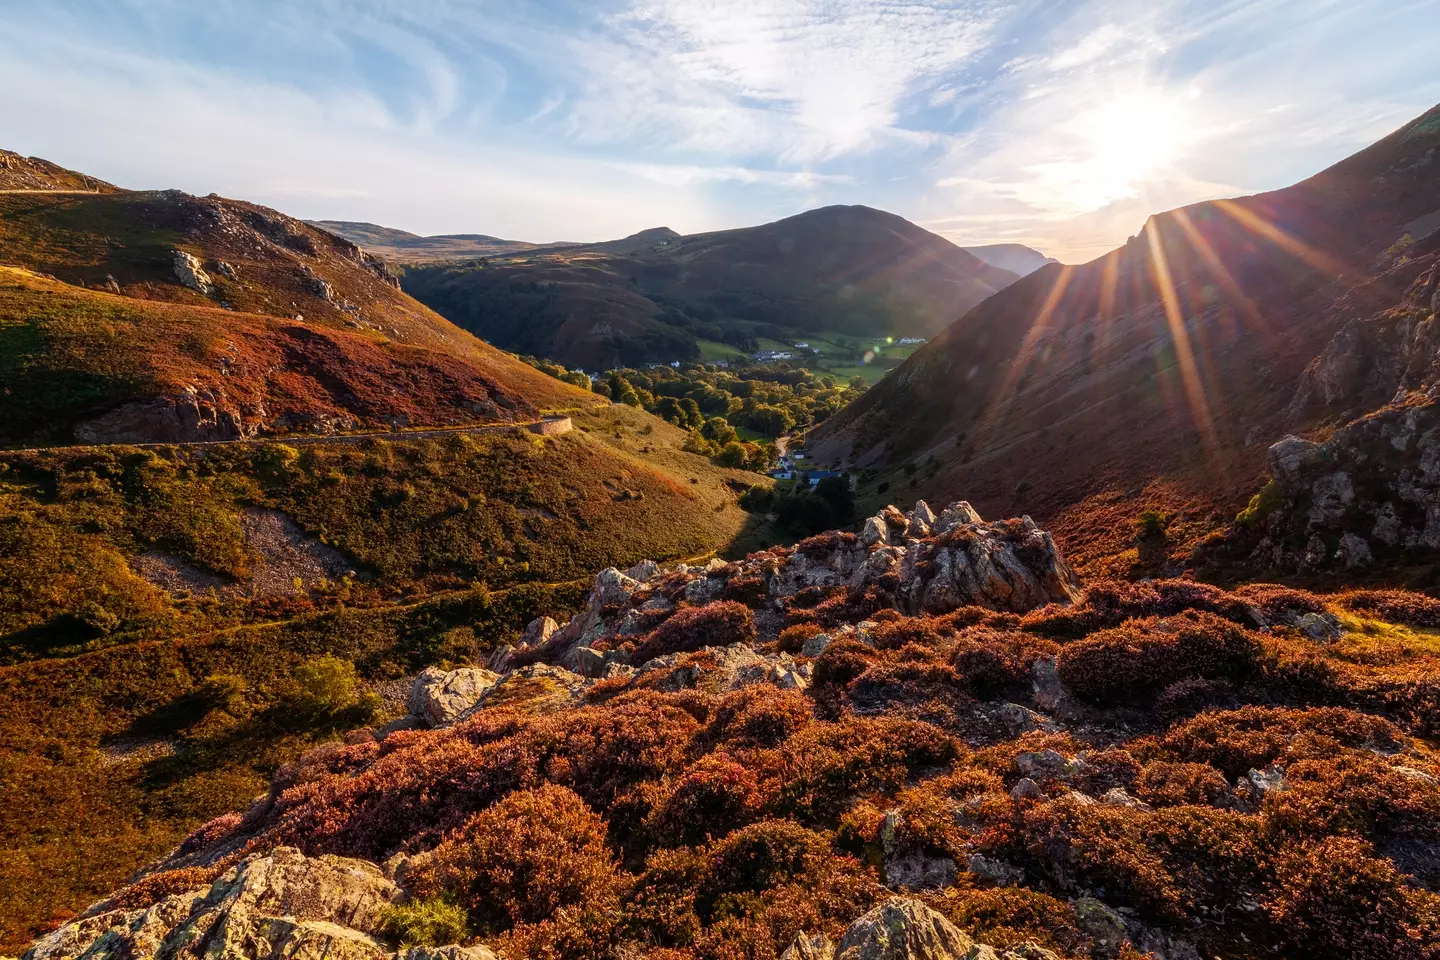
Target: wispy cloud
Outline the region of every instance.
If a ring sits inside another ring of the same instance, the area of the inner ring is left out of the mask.
[[[963,241],[1019,239],[1071,260],[1097,255],[1137,230],[1150,213],[1194,200],[1284,185],[1330,163],[1440,99],[1432,58],[1440,40],[1440,0],[594,0],[543,0],[519,5],[490,0],[215,0],[201,5],[175,0],[0,0],[0,88],[24,94],[0,99],[5,143],[129,184],[228,192],[281,205],[298,215],[364,218],[424,232],[482,232],[528,239],[600,239],[664,222],[682,231],[736,226],[835,201],[883,206]]]

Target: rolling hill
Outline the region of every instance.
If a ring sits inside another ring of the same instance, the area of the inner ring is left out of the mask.
[[[384,264],[352,243],[266,208],[217,196],[195,197],[177,191],[82,193],[42,189],[0,193],[0,264],[5,267],[0,298],[0,333],[7,390],[0,400],[0,443],[230,439],[276,432],[307,432],[529,418],[540,410],[595,403],[593,396],[550,378],[455,327],[402,292]],[[65,184],[82,175],[60,171],[43,182]],[[29,160],[30,169],[51,169]]]
[[[700,341],[719,341],[741,350],[753,350],[761,337],[787,342],[827,333],[855,337],[928,336],[1015,279],[1011,272],[989,266],[955,245],[895,215],[861,206],[822,208],[762,226],[686,236],[662,227],[610,242],[525,252],[469,263],[428,265],[405,270],[404,289],[459,325],[504,349],[543,356],[584,369],[700,358]]]
[[[1436,177],[1440,118],[1438,107],[1377,143],[1299,184],[1266,194],[1197,204],[1153,217],[1125,246],[1080,267],[1049,265],[977,306],[924,347],[871,391],[817,429],[809,444],[819,459],[875,468],[878,483],[906,483],[924,496],[963,495],[989,513],[1022,510],[1048,517],[1083,565],[1086,541],[1117,536],[1128,543],[1135,515],[1148,505],[1164,506],[1195,520],[1242,505],[1261,477],[1267,445],[1282,435],[1319,426],[1316,416],[1291,412],[1292,399],[1308,365],[1347,321],[1386,310],[1401,301],[1418,268],[1395,245],[1440,226],[1440,177]],[[1068,527],[1062,511],[1072,509],[1076,529]]]
[[[41,158],[23,156],[8,150],[0,150],[0,192],[25,191],[73,191],[103,193],[120,192],[114,185],[62,167]]]
[[[571,245],[564,242],[539,244],[523,241],[508,240],[480,234],[466,234],[423,236],[366,222],[328,221],[306,221],[352,242],[371,253],[394,264],[411,264],[504,255],[539,248]]]

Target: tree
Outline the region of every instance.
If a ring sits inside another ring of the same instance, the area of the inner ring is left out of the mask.
[[[705,439],[722,447],[726,444],[737,439],[737,432],[727,421],[720,417],[712,417],[704,422],[700,429],[700,433]]]
[[[778,437],[783,435],[795,427],[796,419],[788,410],[776,406],[761,404],[745,415],[745,426],[767,436]]]

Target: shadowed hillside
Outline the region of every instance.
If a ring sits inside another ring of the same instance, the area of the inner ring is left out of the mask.
[[[816,430],[810,444],[819,459],[875,467],[883,483],[904,483],[920,492],[965,494],[992,511],[1024,510],[1051,517],[1086,499],[1121,505],[1131,519],[1145,507],[1145,489],[1198,519],[1217,505],[1233,513],[1255,487],[1268,444],[1295,426],[1288,411],[1306,366],[1347,321],[1396,305],[1410,285],[1414,268],[1394,271],[1393,245],[1408,235],[1434,231],[1440,200],[1435,156],[1440,140],[1440,111],[1436,109],[1356,155],[1291,188],[1251,197],[1198,204],[1153,217],[1125,246],[1081,267],[1047,266],[980,305],[939,335],[866,395]],[[1086,529],[1081,537],[1108,536],[1103,530]],[[1128,518],[1119,537],[1131,534]]]
[[[984,263],[953,244],[892,214],[858,206],[823,208],[763,226],[687,236],[659,227],[621,240],[490,258],[484,262],[412,268],[403,276],[404,288],[461,326],[505,349],[542,356],[587,369],[701,357],[700,341],[720,342],[740,350],[753,350],[764,337],[786,342],[831,333],[855,337],[929,336],[1016,277]]]

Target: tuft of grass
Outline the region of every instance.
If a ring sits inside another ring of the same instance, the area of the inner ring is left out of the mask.
[[[382,916],[382,925],[387,935],[401,948],[417,946],[442,946],[463,943],[470,939],[467,911],[452,899],[444,896],[415,899],[388,907]]]

